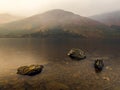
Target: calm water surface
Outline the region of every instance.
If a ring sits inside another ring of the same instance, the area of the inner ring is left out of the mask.
[[[89,90],[120,90],[120,78],[119,80],[120,74],[120,40],[99,40],[77,39],[50,39],[20,38],[9,38],[11,39],[5,38],[1,38],[0,41],[0,90]],[[31,65],[32,64],[43,64],[45,67],[42,73],[38,75],[32,77],[26,76],[16,75],[16,71],[19,66],[27,65]],[[85,51],[87,55],[87,59],[80,61],[74,61],[70,59],[67,55],[68,51],[72,48],[79,48]],[[105,66],[103,72],[96,74],[93,67],[94,60],[98,57],[102,57],[104,60]]]

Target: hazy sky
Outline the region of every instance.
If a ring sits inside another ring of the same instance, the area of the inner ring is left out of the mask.
[[[82,16],[90,16],[95,14],[99,14],[100,13],[113,11],[120,10],[120,0],[0,0],[0,13],[7,13],[19,15],[33,15],[35,14],[44,12],[48,10],[55,9],[62,9],[74,12],[75,13],[80,14]]]

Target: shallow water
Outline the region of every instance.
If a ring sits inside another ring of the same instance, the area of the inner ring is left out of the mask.
[[[76,39],[46,39],[24,38],[9,38],[11,39],[5,38],[1,38],[0,41],[0,90],[89,90],[120,90],[120,78],[119,80],[120,74],[120,46],[120,40],[100,40]],[[20,66],[26,65],[30,65],[33,64],[43,64],[44,68],[42,73],[32,77],[19,75],[16,74],[17,68]],[[85,51],[87,55],[87,59],[80,61],[74,61],[70,59],[67,55],[67,52],[72,48],[79,48]],[[95,73],[93,65],[94,61],[93,60],[98,57],[102,57],[104,60],[105,66],[102,72],[100,73]]]

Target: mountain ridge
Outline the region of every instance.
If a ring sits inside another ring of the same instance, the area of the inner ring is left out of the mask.
[[[112,26],[113,25],[120,26],[120,10],[116,11],[100,14],[96,15],[95,15],[88,17],[94,20],[98,21],[107,25]]]
[[[25,18],[21,16],[17,16],[6,13],[1,13],[0,16],[0,24],[3,24],[12,22],[18,20]]]
[[[64,32],[68,32],[72,34],[74,34],[73,33],[87,38],[91,37],[92,38],[104,38],[106,35],[107,32],[108,34],[110,30],[112,30],[111,28],[106,25],[102,24],[97,21],[90,19],[89,18],[78,15],[71,12],[58,9],[54,9],[44,13],[35,15],[19,21],[17,21],[10,23],[4,25],[0,27],[0,33],[9,34],[9,33],[16,34],[25,34],[27,36],[29,34],[31,35],[35,33],[44,33],[51,30],[51,31],[58,30],[62,30]],[[59,35],[59,33],[58,32],[55,36]]]

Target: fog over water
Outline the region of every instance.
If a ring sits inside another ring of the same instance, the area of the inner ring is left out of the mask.
[[[82,16],[89,16],[97,14],[100,14],[105,12],[109,12],[113,11],[120,10],[120,0],[0,0],[0,13],[8,13],[17,15],[26,16],[30,16],[35,14],[42,13],[49,10],[54,9],[62,9],[76,13]]]

